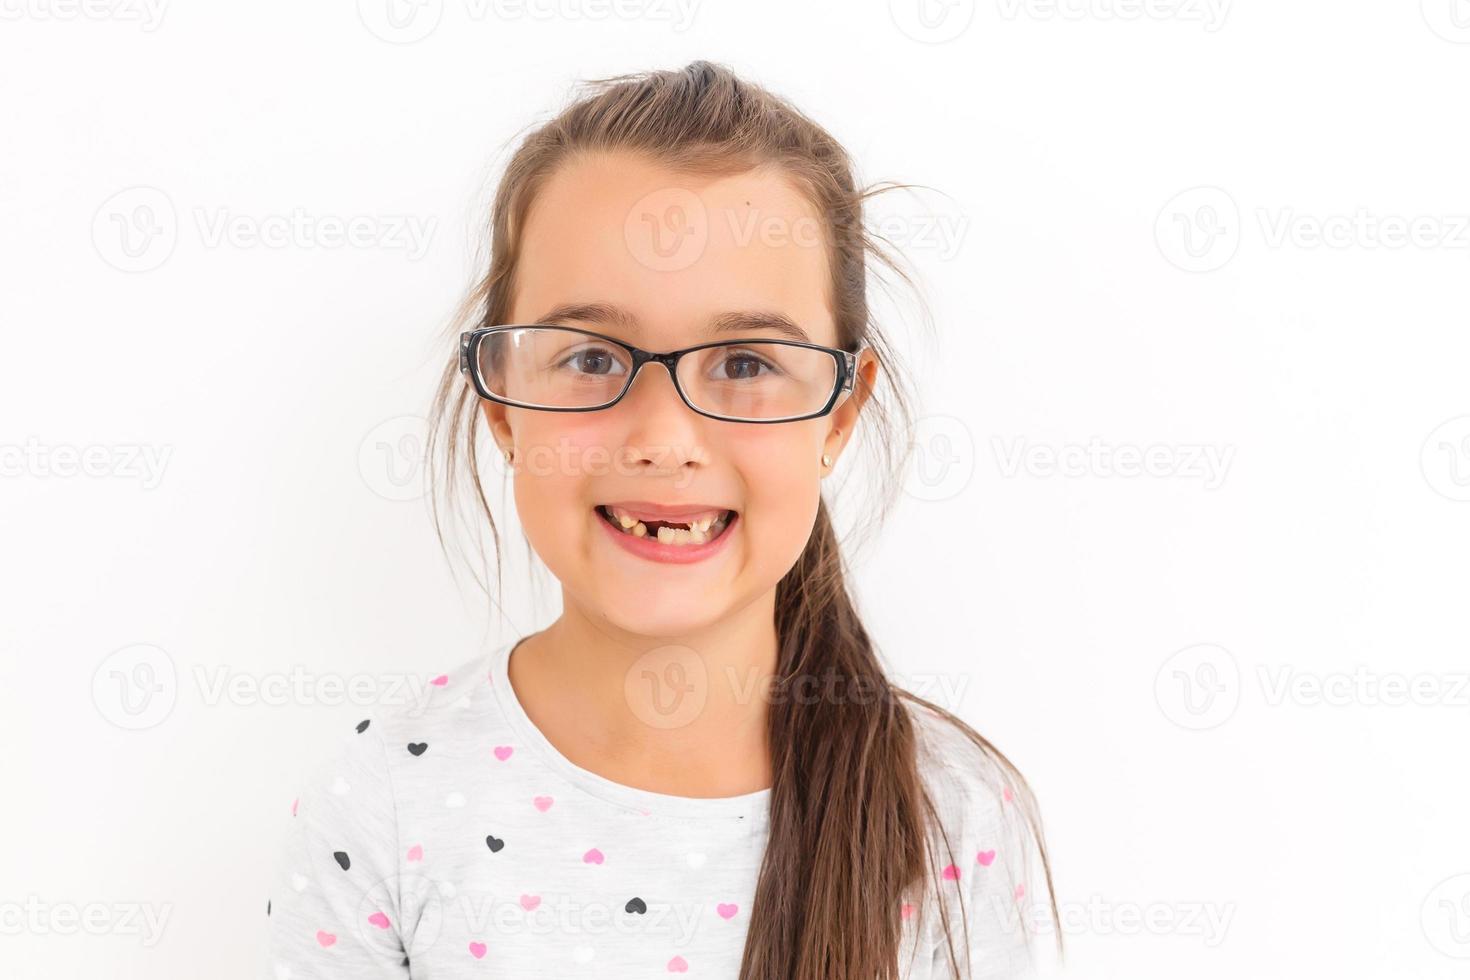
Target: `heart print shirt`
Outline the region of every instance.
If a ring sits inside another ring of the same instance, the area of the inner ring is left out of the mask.
[[[389,709],[361,721],[282,809],[274,879],[265,903],[267,939],[261,976],[273,980],[634,980],[737,980],[767,834],[770,789],[724,799],[679,797],[626,786],[577,766],[558,751],[525,714],[508,679],[509,642],[428,682],[423,703]],[[900,975],[910,980],[952,977],[951,949],[964,977],[1033,977],[1045,927],[1039,914],[1039,859],[999,767],[932,711],[904,702],[916,722],[921,772],[942,819],[949,847],[934,835],[936,875],[892,911],[901,921]],[[935,903],[947,908],[953,937],[947,943]]]

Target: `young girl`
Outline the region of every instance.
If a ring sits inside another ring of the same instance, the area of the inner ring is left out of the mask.
[[[783,100],[704,61],[679,70],[607,79],[520,144],[493,199],[490,269],[465,306],[466,325],[440,387],[431,452],[444,451],[441,481],[467,475],[492,532],[495,526],[478,479],[477,434],[493,438],[511,471],[517,511],[531,547],[562,585],[562,615],[542,631],[497,643],[487,655],[429,673],[426,702],[364,719],[292,803],[286,851],[268,904],[271,974],[275,978],[649,978],[669,975],[756,980],[855,980],[1024,975],[1055,910],[1035,806],[1023,780],[998,752],[951,713],[891,684],[850,597],[821,484],[839,465],[861,419],[894,445],[893,420],[909,417],[891,351],[867,313],[865,260],[880,253],[862,227],[862,201],[846,154],[830,135]]]

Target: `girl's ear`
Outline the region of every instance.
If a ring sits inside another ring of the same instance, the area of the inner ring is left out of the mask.
[[[513,433],[507,421],[506,406],[488,399],[482,399],[482,409],[489,432],[496,443],[498,449],[502,454],[514,445]]]
[[[858,356],[854,385],[848,396],[830,415],[831,428],[823,449],[835,461],[851,435],[855,430],[860,412],[874,389],[879,366],[877,355],[871,348],[865,348]]]

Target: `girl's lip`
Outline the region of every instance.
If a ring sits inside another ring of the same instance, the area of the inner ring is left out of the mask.
[[[718,553],[723,549],[732,529],[741,516],[733,512],[723,531],[715,538],[702,544],[677,545],[660,543],[655,537],[638,537],[613,527],[595,508],[592,517],[617,544],[634,555],[648,560],[665,563],[682,564],[702,561]]]

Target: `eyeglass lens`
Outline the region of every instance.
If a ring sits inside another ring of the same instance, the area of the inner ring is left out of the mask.
[[[838,376],[837,360],[825,351],[771,342],[739,342],[703,348],[684,355],[678,363],[678,385],[690,403],[700,410],[726,418],[768,420],[808,415],[822,409],[834,393]],[[615,402],[628,385],[633,365],[628,351],[601,338],[571,329],[528,327],[485,334],[479,341],[477,359],[481,381],[491,394],[525,405],[549,408],[596,408]]]

